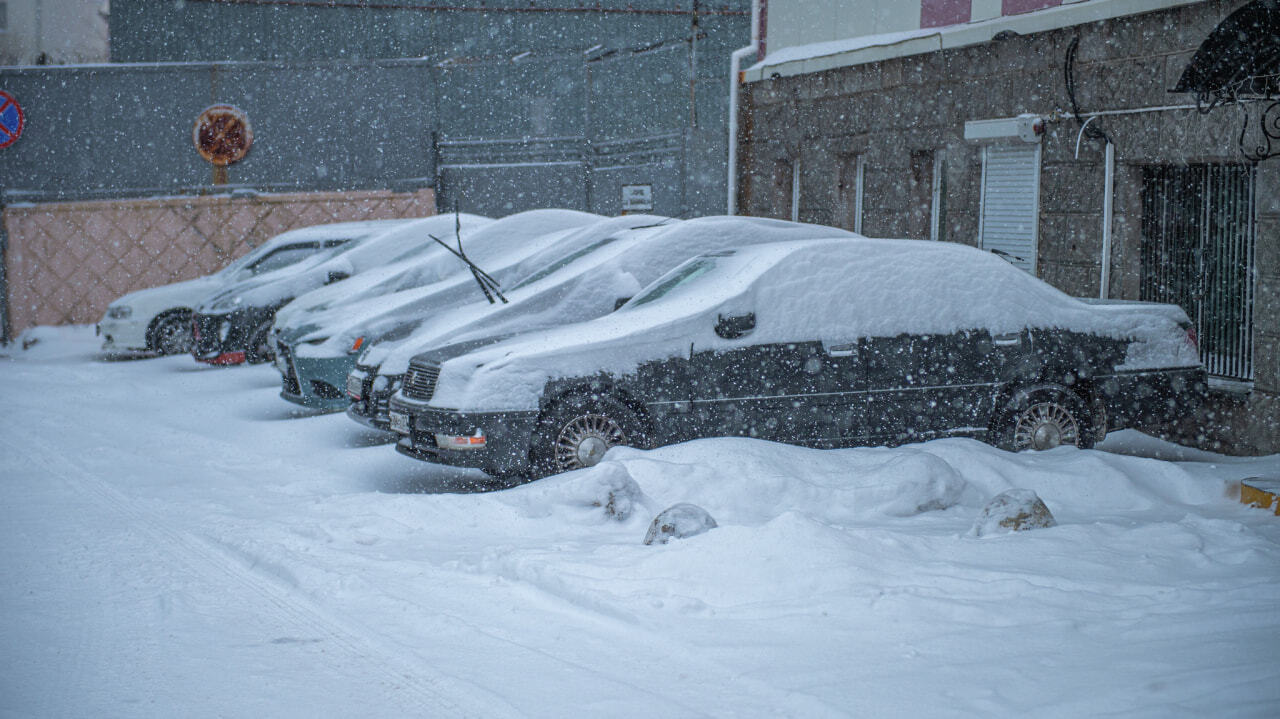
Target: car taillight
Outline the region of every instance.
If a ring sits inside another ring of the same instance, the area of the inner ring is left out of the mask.
[[[1186,337],[1193,350],[1198,354],[1198,336],[1194,326],[1188,326],[1186,329]]]

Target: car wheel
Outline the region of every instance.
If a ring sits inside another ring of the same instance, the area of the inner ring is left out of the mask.
[[[609,448],[620,445],[644,446],[646,441],[643,425],[635,413],[621,403],[608,397],[594,397],[590,399],[572,399],[556,406],[544,420],[534,447],[534,471],[538,477],[593,466],[601,460]]]
[[[152,348],[162,355],[187,354],[191,352],[194,344],[190,315],[183,313],[173,313],[160,318],[152,331]]]
[[[245,358],[248,363],[257,364],[273,361],[275,357],[275,353],[270,341],[270,334],[274,320],[268,320],[251,335],[248,347],[245,354]]]
[[[1085,404],[1074,394],[1064,388],[1050,388],[1019,392],[1007,413],[999,443],[1002,448],[1012,451],[1035,450],[1046,450],[1060,446],[1093,447],[1097,435],[1090,423]]]

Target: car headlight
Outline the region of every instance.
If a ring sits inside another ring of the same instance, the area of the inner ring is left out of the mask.
[[[132,309],[130,306],[120,305],[107,307],[107,318],[120,320],[129,318],[132,314]]]
[[[230,298],[225,298],[216,302],[212,305],[212,309],[217,310],[230,310],[236,308],[244,301],[242,296],[237,295]]]

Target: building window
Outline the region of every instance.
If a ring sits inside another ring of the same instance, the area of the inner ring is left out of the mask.
[[[1018,267],[1035,274],[1037,257],[1041,148],[1039,144],[1031,145],[992,145],[984,148],[983,153],[979,223],[979,247],[997,254]]]
[[[0,32],[3,32],[7,30],[7,2],[0,0]]]
[[[1255,173],[1252,166],[1229,163],[1144,167],[1142,192],[1141,299],[1179,304],[1194,322],[1202,358],[1211,377],[1245,382],[1253,380],[1253,319],[1256,228],[1254,218]]]
[[[920,22],[921,28],[938,27],[970,22],[972,0],[922,0]]]
[[[839,225],[856,233],[862,234],[865,181],[865,155],[846,155],[841,158],[838,183],[839,199],[842,217]]]

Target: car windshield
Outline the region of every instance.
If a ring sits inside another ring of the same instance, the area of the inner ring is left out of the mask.
[[[663,278],[657,281],[648,291],[644,292],[628,303],[627,307],[633,307],[647,304],[663,297],[680,287],[690,283],[714,269],[717,263],[716,257],[708,255],[696,258],[677,268]]]
[[[569,254],[533,273],[514,285],[512,289],[519,289],[544,278],[550,275],[575,261],[615,241],[618,238],[608,237]]]

